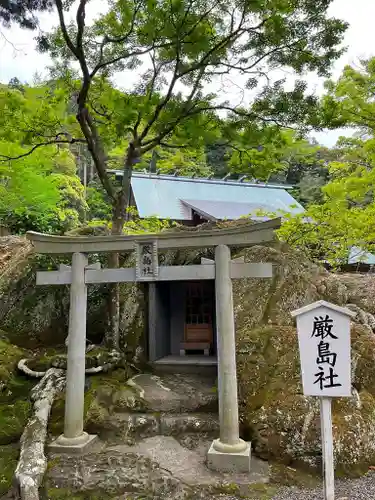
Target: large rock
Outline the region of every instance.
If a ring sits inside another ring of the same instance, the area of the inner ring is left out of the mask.
[[[375,336],[371,328],[375,326],[374,317],[362,308],[371,302],[367,296],[375,287],[375,278],[368,276],[344,276],[331,274],[306,261],[301,254],[292,251],[283,244],[272,247],[254,247],[245,251],[246,261],[272,262],[276,265],[274,278],[270,280],[246,279],[234,283],[237,342],[237,353],[241,414],[244,436],[252,439],[256,454],[266,459],[281,460],[287,463],[301,463],[315,467],[320,465],[321,457],[319,404],[317,398],[305,397],[302,392],[297,337],[294,321],[290,315],[291,311],[315,300],[324,299],[342,305],[349,305],[357,314],[352,334],[353,384],[353,397],[334,400],[333,419],[336,461],[338,470],[346,471],[365,470],[375,459]]]
[[[36,271],[57,269],[60,263],[70,264],[70,260],[62,257],[39,255],[34,253],[31,245],[25,238],[13,236],[0,238],[0,328],[7,332],[7,337],[14,343],[21,346],[31,348],[42,346],[64,344],[68,331],[69,307],[69,286],[36,286]],[[141,344],[144,331],[144,294],[141,284],[123,284],[120,288],[120,326],[122,346],[126,345],[131,353],[136,354],[137,347]],[[87,331],[89,342],[100,343],[108,324],[108,311],[109,289],[107,285],[89,285],[88,290],[88,300]],[[125,267],[133,265],[132,257],[126,257],[122,263]],[[100,256],[102,264],[106,268],[106,256]]]

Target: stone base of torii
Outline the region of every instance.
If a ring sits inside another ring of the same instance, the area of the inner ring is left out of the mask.
[[[95,442],[96,436],[88,435],[83,429],[86,338],[87,284],[139,281],[157,281],[215,279],[218,365],[218,383],[220,436],[212,443],[207,455],[207,466],[215,470],[229,472],[250,472],[251,445],[240,439],[237,386],[234,314],[233,307],[232,279],[249,277],[272,278],[272,264],[249,264],[231,261],[230,246],[242,247],[274,240],[274,231],[281,224],[278,219],[264,223],[232,229],[196,232],[166,233],[161,235],[85,237],[62,237],[28,233],[28,237],[34,245],[36,252],[57,254],[72,253],[72,267],[61,266],[60,271],[44,272],[37,273],[37,285],[70,284],[70,311],[64,434],[56,439],[50,446],[51,451],[58,453],[84,453]],[[157,259],[158,249],[190,248],[215,247],[215,262],[199,265],[158,267]],[[86,254],[90,252],[125,252],[135,248],[137,252],[137,269],[100,269],[88,265]],[[147,261],[148,266],[142,268],[142,250],[152,248],[152,259]]]

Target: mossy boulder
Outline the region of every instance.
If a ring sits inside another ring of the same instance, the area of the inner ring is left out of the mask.
[[[31,245],[25,238],[12,236],[0,238],[0,328],[7,332],[7,336],[13,343],[23,347],[35,349],[41,347],[63,345],[68,334],[69,308],[69,286],[36,286],[36,271],[57,270],[60,264],[70,264],[70,258],[35,254]],[[144,286],[134,283],[120,285],[120,327],[121,343],[134,357],[138,346],[142,345],[145,325]],[[100,343],[108,326],[109,285],[89,285],[88,291],[87,335],[89,342]],[[134,266],[134,258],[131,254],[122,257],[121,266]],[[91,256],[96,262],[98,258],[103,266],[107,267],[107,255]]]
[[[281,460],[288,464],[297,462],[314,467],[321,466],[320,422],[319,399],[304,396],[302,391],[296,329],[292,327],[274,325],[251,330],[241,336],[238,347],[238,362],[242,423],[252,439],[256,454],[266,459]],[[344,472],[364,471],[375,461],[375,371],[369,368],[375,359],[375,336],[362,326],[354,326],[352,333],[352,354],[354,362],[353,397],[335,399],[333,406],[333,427],[335,447],[336,470]]]
[[[8,337],[13,343],[28,348],[34,348],[39,346],[63,344],[67,335],[69,303],[69,287],[63,286],[36,286],[36,271],[41,270],[54,270],[61,263],[69,264],[69,260],[35,254],[30,243],[24,238],[12,236],[0,238],[0,259],[6,260],[0,280],[0,327],[7,332]],[[99,324],[102,324],[103,313],[105,309],[104,299],[95,287],[90,287],[88,305],[90,312],[88,330],[94,338]]]
[[[107,429],[106,423],[109,416],[116,412],[122,412],[122,411],[142,409],[142,403],[137,396],[135,392],[131,387],[127,387],[126,383],[133,374],[132,370],[125,365],[122,367],[109,373],[100,373],[86,378],[85,391],[85,404],[84,409],[85,429],[90,432],[99,434],[104,436]],[[52,407],[48,430],[51,437],[56,437],[63,432],[64,422],[65,400],[65,394],[61,393],[57,397],[54,402]]]
[[[27,352],[20,348],[11,344],[6,338],[4,332],[0,332],[0,496],[7,492],[11,486],[13,476],[17,463],[19,452],[18,443],[31,411],[31,402],[29,398],[30,393],[35,381],[29,381],[17,372],[17,362],[23,357],[27,356]]]
[[[267,279],[250,278],[233,280],[233,288],[236,318],[241,321],[241,329],[246,321],[246,328],[253,328],[263,324],[268,324],[272,323],[286,325],[291,325],[293,322],[289,312],[305,304],[311,303],[319,297],[318,284],[330,274],[308,261],[298,252],[293,252],[286,244],[278,243],[273,246],[254,246],[239,252],[234,256],[244,256],[246,262],[267,262],[273,264],[273,278]]]
[[[285,244],[272,247],[254,247],[243,252],[248,262],[273,262],[275,266],[274,278],[269,280],[246,279],[234,282],[240,410],[244,435],[252,440],[256,454],[263,458],[291,463],[298,463],[316,468],[321,466],[320,416],[318,399],[304,396],[302,392],[297,335],[291,311],[321,298],[342,305],[354,302],[355,292],[354,280],[350,280],[351,287],[338,275],[331,274],[308,262],[299,253],[291,251]],[[353,397],[336,399],[333,406],[333,419],[336,468],[340,473],[365,471],[375,460],[375,334],[360,314],[356,319],[364,325],[355,324],[352,329]],[[365,301],[358,297],[356,303],[364,306]],[[364,294],[364,289],[360,288],[359,294]]]

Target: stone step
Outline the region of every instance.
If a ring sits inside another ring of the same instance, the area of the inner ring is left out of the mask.
[[[179,437],[196,433],[214,434],[216,438],[219,433],[219,422],[217,414],[201,413],[172,414],[128,413],[115,413],[93,421],[87,422],[86,429],[88,432],[98,434],[101,439],[111,440],[120,438],[125,443],[133,443],[144,438],[158,435]]]
[[[171,413],[175,414],[194,413],[218,413],[218,399],[216,385],[216,377],[203,377],[196,374],[172,374],[160,376],[150,373],[142,373],[126,381],[120,387],[104,385],[97,388],[95,396],[98,406],[110,413]]]
[[[181,413],[194,412],[198,413],[207,412],[217,413],[218,409],[218,398],[216,386],[216,377],[193,374],[181,374],[175,373],[167,375],[159,376],[152,374],[143,374],[137,375],[127,382],[138,392],[138,396],[144,401],[144,407],[145,411],[156,412]]]

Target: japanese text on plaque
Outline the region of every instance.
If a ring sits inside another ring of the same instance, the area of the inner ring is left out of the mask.
[[[334,322],[327,313],[325,316],[315,316],[313,323],[313,330],[311,336],[320,339],[319,343],[317,345],[317,355],[316,359],[317,371],[314,375],[315,379],[314,384],[318,385],[321,391],[334,387],[341,387],[342,385],[339,381],[339,377],[335,371],[335,367],[337,360],[337,354],[335,351],[335,341],[338,340],[338,336],[336,335]]]

